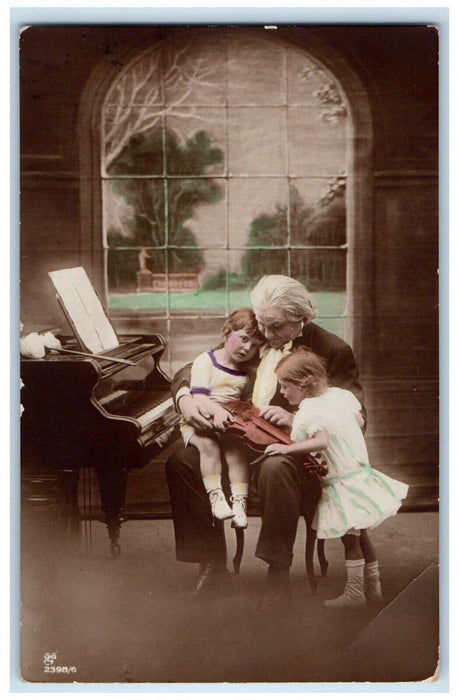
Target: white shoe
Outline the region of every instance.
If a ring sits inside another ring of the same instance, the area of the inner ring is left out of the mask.
[[[232,512],[233,516],[231,526],[235,528],[247,528],[248,522],[246,511],[247,509],[247,497],[240,495],[233,495],[230,499],[232,506]]]
[[[324,601],[324,606],[330,609],[342,609],[346,608],[361,609],[367,607],[367,600],[364,595],[361,595],[353,597],[347,593],[346,588],[343,594],[336,598]]]
[[[365,578],[365,594],[367,602],[372,605],[383,605],[384,601],[379,580],[371,580],[367,581]]]
[[[226,500],[225,496],[222,489],[216,489],[209,492],[209,498],[211,506],[212,511],[212,515],[216,518],[220,520],[228,519],[233,517],[233,512]]]
[[[366,607],[367,601],[364,592],[364,559],[356,560],[346,561],[347,579],[343,594],[333,599],[324,601],[324,606],[330,609],[341,609],[350,608],[357,609]]]

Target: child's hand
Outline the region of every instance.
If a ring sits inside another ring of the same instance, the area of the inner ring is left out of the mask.
[[[229,425],[234,421],[230,413],[225,409],[216,405],[212,421],[215,429],[219,431],[225,431]]]
[[[284,444],[279,443],[275,443],[266,447],[265,452],[266,455],[268,455],[287,454],[288,452],[289,446]]]

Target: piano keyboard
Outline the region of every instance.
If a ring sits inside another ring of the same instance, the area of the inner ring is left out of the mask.
[[[138,421],[143,428],[159,418],[169,409],[174,407],[172,398],[168,392],[162,392],[156,395],[152,392],[144,391],[118,390],[98,401],[104,407],[106,411],[114,415],[120,415],[132,417]]]

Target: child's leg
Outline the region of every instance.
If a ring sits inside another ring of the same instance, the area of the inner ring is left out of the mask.
[[[362,529],[360,536],[360,545],[366,564],[369,564],[377,561],[377,556],[375,548],[371,542],[366,529]]]
[[[360,544],[360,536],[358,535],[346,533],[341,539],[343,543],[345,551],[345,560],[364,560],[364,556]]]
[[[194,434],[190,439],[189,443],[195,446],[199,450],[200,456],[200,467],[204,485],[209,497],[211,505],[212,513],[217,519],[226,519],[232,517],[233,513],[227,502],[222,489],[222,482],[221,477],[222,471],[221,454],[221,450],[219,442],[207,436]]]
[[[249,465],[248,452],[243,445],[231,438],[224,441],[224,451],[225,457],[228,467],[228,474],[232,496],[231,498],[233,513],[232,527],[244,528],[248,525],[247,516],[247,504],[249,488]]]
[[[360,541],[360,545],[365,559],[364,576],[364,587],[366,598],[369,603],[378,604],[382,603],[383,599],[380,582],[380,578],[379,565],[375,548],[371,542],[366,530],[361,530]]]
[[[366,604],[366,600],[364,592],[364,563],[365,563],[360,545],[359,534],[347,533],[341,538],[343,543],[345,551],[345,559],[347,578],[345,589],[342,595],[334,599],[325,601],[324,605],[331,609],[356,608],[363,608]]]

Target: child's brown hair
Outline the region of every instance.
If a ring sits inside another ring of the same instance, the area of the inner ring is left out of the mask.
[[[291,353],[285,356],[280,360],[275,369],[276,374],[279,380],[291,383],[304,389],[308,389],[309,396],[317,396],[323,393],[328,385],[325,360],[306,347],[302,346]]]
[[[263,344],[266,340],[261,332],[259,331],[256,318],[253,310],[249,307],[244,307],[235,311],[228,317],[220,331],[221,335],[226,341],[232,332],[245,329],[250,338],[258,341]]]

